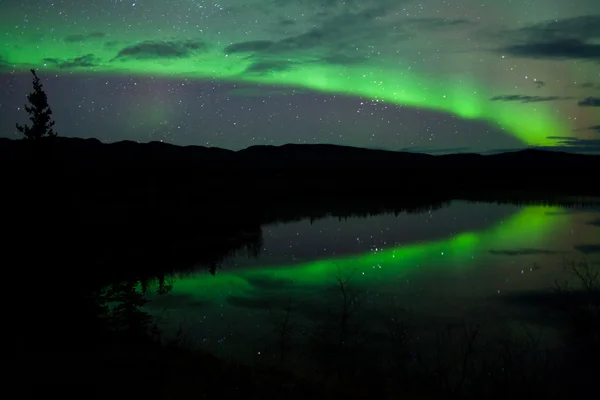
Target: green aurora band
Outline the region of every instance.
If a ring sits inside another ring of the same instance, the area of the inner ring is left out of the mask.
[[[500,126],[502,130],[529,145],[551,145],[555,143],[549,136],[573,136],[571,127],[564,119],[559,117],[549,103],[538,103],[526,108],[521,104],[489,101],[494,93],[502,92],[502,87],[490,87],[490,83],[481,82],[465,73],[459,76],[449,77],[443,82],[405,68],[400,70],[397,63],[387,63],[383,60],[357,65],[339,65],[322,62],[305,54],[285,54],[285,60],[290,61],[295,67],[258,74],[247,73],[254,61],[249,53],[224,54],[225,46],[207,45],[206,49],[195,51],[186,56],[159,59],[142,57],[117,57],[119,50],[91,40],[72,43],[61,40],[68,32],[57,27],[51,35],[27,34],[16,28],[11,32],[10,27],[4,38],[4,49],[0,55],[4,58],[4,66],[10,66],[16,70],[40,68],[56,73],[134,76],[147,76],[180,79],[214,79],[231,82],[299,87],[335,94],[358,96],[397,105],[426,108],[450,113],[462,118],[484,120]],[[111,40],[131,44],[136,34],[124,36],[111,35]],[[10,26],[8,19],[9,15],[0,18],[1,26]]]
[[[547,217],[547,213],[561,210],[558,207],[532,206],[526,207],[508,219],[486,230],[479,232],[463,232],[447,239],[431,242],[396,246],[391,248],[368,253],[320,260],[306,263],[219,271],[217,277],[206,274],[176,277],[173,286],[173,294],[190,296],[196,299],[202,298],[208,300],[217,298],[224,293],[234,296],[243,296],[254,290],[248,280],[266,276],[277,279],[293,281],[294,288],[317,288],[331,286],[335,281],[336,276],[346,277],[352,276],[353,284],[370,286],[379,284],[392,283],[401,275],[413,271],[421,266],[440,268],[464,268],[473,266],[486,253],[492,248],[520,248],[526,246],[544,248],[544,242],[556,231],[567,226],[570,221]]]

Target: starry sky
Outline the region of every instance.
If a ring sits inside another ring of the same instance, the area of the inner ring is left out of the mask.
[[[94,137],[106,142],[125,140],[145,141],[158,140],[181,145],[199,145],[238,149],[260,144],[327,143],[395,150],[423,151],[435,154],[466,151],[487,152],[531,146],[547,146],[581,152],[600,152],[600,3],[596,0],[321,0],[127,0],[0,0],[0,136],[18,138],[14,122],[25,122],[24,102],[31,87],[31,68],[38,70],[53,109],[58,133],[63,136]]]

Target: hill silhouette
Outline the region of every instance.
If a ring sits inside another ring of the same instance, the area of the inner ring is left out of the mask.
[[[258,145],[235,151],[220,148],[197,146],[179,146],[162,142],[139,143],[130,141],[103,143],[96,139],[87,139],[58,137],[43,140],[35,145],[23,140],[0,139],[0,161],[34,161],[41,155],[35,152],[35,147],[44,147],[44,159],[65,162],[76,162],[81,166],[105,167],[112,166],[141,166],[156,167],[158,162],[171,162],[175,166],[184,164],[217,167],[297,167],[364,168],[382,167],[391,168],[454,168],[458,167],[509,168],[573,168],[598,167],[600,155],[588,155],[532,149],[487,155],[465,153],[438,155],[380,150],[325,144],[287,144],[279,146]]]
[[[150,220],[156,223],[184,224],[199,217],[205,221],[207,208],[211,209],[211,215],[228,214],[240,218],[284,208],[286,204],[343,203],[389,203],[411,205],[457,199],[486,199],[501,200],[507,198],[550,200],[559,196],[597,195],[600,191],[596,183],[600,169],[600,156],[531,150],[491,155],[466,154],[434,155],[366,149],[332,145],[311,145],[255,146],[239,151],[193,146],[182,147],[159,142],[137,143],[129,141],[105,144],[95,139],[50,138],[35,141],[0,139],[0,161],[4,171],[3,188],[13,206],[27,211],[19,215],[31,217],[43,202],[45,208],[51,207],[64,220],[92,223],[139,223]],[[48,218],[47,213],[34,218]]]

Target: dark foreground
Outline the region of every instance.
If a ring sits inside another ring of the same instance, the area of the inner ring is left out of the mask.
[[[525,395],[552,398],[581,395],[592,389],[598,366],[600,321],[597,280],[586,286],[590,296],[577,296],[563,290],[556,311],[564,320],[565,344],[561,353],[543,359],[537,352],[534,366],[524,361],[532,344],[511,342],[492,357],[474,357],[469,343],[475,327],[467,327],[458,344],[444,346],[465,349],[458,363],[419,364],[408,349],[404,329],[396,330],[398,356],[393,369],[370,364],[361,344],[318,342],[314,347],[317,370],[301,370],[270,365],[243,365],[161,340],[150,317],[140,308],[145,302],[136,287],[157,287],[159,292],[169,292],[168,275],[198,267],[216,271],[221,261],[238,250],[254,254],[261,250],[261,225],[269,222],[333,216],[372,215],[384,212],[415,212],[444,206],[453,199],[523,203],[548,203],[578,206],[582,196],[598,195],[599,157],[532,151],[494,156],[463,155],[438,157],[325,146],[285,146],[281,148],[253,148],[236,153],[218,149],[180,148],[156,143],[145,145],[126,143],[110,145],[74,139],[57,139],[35,144],[0,140],[0,157],[2,164],[4,263],[19,286],[13,297],[17,304],[12,343],[25,389],[48,396],[48,389],[35,385],[60,384],[63,397],[69,390],[82,397],[123,397],[127,394],[152,398],[242,397],[291,398],[358,398],[437,397],[506,398]],[[73,389],[73,384],[85,384],[87,389]]]

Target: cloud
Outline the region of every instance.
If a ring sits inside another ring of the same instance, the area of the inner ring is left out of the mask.
[[[595,132],[600,133],[600,125],[595,125],[597,126],[592,126],[587,129],[595,131],[597,131]]]
[[[588,213],[591,211],[595,211],[600,212],[600,208],[596,207],[587,207],[584,209],[578,209],[574,208],[570,209],[564,209],[560,211],[549,211],[544,213],[544,215],[549,216],[555,216],[572,215],[577,214]]]
[[[62,69],[83,68],[90,68],[95,67],[99,65],[100,61],[94,54],[87,54],[82,56],[71,59],[63,60],[55,58],[44,58],[43,60],[45,63],[52,64],[57,67]]]
[[[583,153],[593,153],[600,152],[600,139],[582,139],[570,137],[556,136],[550,136],[546,138],[557,141],[557,144],[550,147],[544,147],[541,149],[546,149],[556,151],[578,152]]]
[[[551,59],[600,59],[600,45],[592,44],[588,44],[576,39],[567,39],[548,42],[531,43],[508,46],[503,49],[503,52],[514,56],[530,58]]]
[[[513,256],[536,255],[551,255],[560,254],[564,252],[558,251],[541,249],[529,248],[520,248],[518,249],[494,250],[490,250],[489,253],[495,255]]]
[[[598,218],[594,220],[588,222],[588,226],[589,225],[600,227],[600,218]]]
[[[188,40],[189,41],[146,41],[123,48],[118,53],[111,61],[117,60],[136,59],[162,59],[185,58],[197,53],[205,50],[207,46],[204,42]]]
[[[270,61],[259,61],[252,64],[244,71],[247,73],[262,75],[267,75],[272,72],[279,72],[289,70],[296,64],[292,62],[285,60],[274,60]]]
[[[281,96],[294,95],[298,94],[309,93],[310,92],[297,89],[287,89],[267,90],[250,87],[246,88],[239,88],[233,89],[227,92],[227,95],[231,96],[244,97],[268,97],[280,95]]]
[[[573,99],[572,97],[552,96],[540,96],[518,95],[499,95],[501,96],[496,96],[490,99],[492,101],[515,101],[523,103],[541,102],[562,100],[566,100]]]
[[[467,153],[472,150],[468,147],[463,147],[441,148],[414,147],[409,147],[403,148],[397,151],[404,152],[419,153],[430,154],[434,155],[435,154],[439,155],[446,154]]]
[[[580,106],[599,107],[600,107],[600,98],[590,97],[588,97],[578,102],[579,107]]]
[[[381,37],[382,29],[387,24],[381,22],[381,17],[385,16],[387,11],[387,7],[375,7],[356,12],[347,12],[328,19],[322,23],[321,27],[312,29],[299,35],[286,38],[276,43],[268,50],[276,53],[283,52],[312,49],[316,47],[325,46],[334,49],[338,49],[348,47],[353,47],[356,52],[356,40],[363,40],[369,38],[377,38]],[[387,32],[392,36],[397,36],[397,32]]]
[[[575,39],[583,41],[600,38],[600,15],[590,15],[557,20],[551,20],[527,26],[514,31],[518,35],[527,39],[538,42],[571,39]]]
[[[102,32],[90,32],[92,33],[82,34],[71,34],[64,37],[63,41],[69,43],[75,43],[84,42],[92,40],[100,39],[105,38],[106,34]]]
[[[227,46],[224,50],[224,54],[247,53],[251,53],[260,52],[268,49],[273,46],[276,42],[265,40],[260,40],[258,41],[250,41],[237,43]]]
[[[586,82],[583,83],[575,86],[584,89],[600,89],[600,83]]]
[[[559,20],[555,20],[532,25],[515,30],[503,32],[504,36],[510,37],[511,43],[500,49],[500,52],[519,57],[547,59],[577,59],[600,60],[600,44],[596,43],[600,36],[600,15],[592,15]]]
[[[594,244],[586,244],[584,245],[578,245],[574,246],[575,249],[580,252],[587,255],[588,254],[593,254],[600,253],[600,245]]]
[[[120,41],[114,40],[110,40],[112,41],[108,41],[104,42],[104,47],[108,48],[112,48],[116,46],[119,42]]]
[[[304,0],[306,6],[326,5],[316,19],[313,27],[305,31],[275,40],[256,40],[229,44],[222,50],[227,55],[237,54],[253,58],[257,62],[247,72],[253,72],[264,69],[269,71],[292,68],[291,59],[298,65],[304,65],[314,63],[337,65],[356,65],[368,62],[381,55],[397,49],[398,42],[409,40],[425,32],[454,27],[470,26],[474,23],[464,19],[430,18],[405,18],[401,20],[394,18],[394,10],[402,6],[396,1],[387,0],[371,1],[366,8],[364,2]],[[280,62],[286,60],[287,64]]]
[[[372,50],[367,43],[381,42],[382,37],[395,41],[410,37],[405,30],[396,28],[389,19],[385,18],[389,6],[377,6],[356,11],[348,11],[326,18],[319,23],[317,27],[296,35],[289,36],[277,41],[262,40],[234,43],[227,46],[223,52],[227,54],[248,54],[261,62],[294,58],[299,62],[323,62],[335,64],[355,64],[366,60],[366,56],[371,54]]]
[[[600,139],[582,139],[566,136],[550,136],[546,139],[555,140],[556,144],[548,146],[529,146],[528,149],[535,149],[547,151],[577,153],[588,153],[593,154],[600,153]],[[479,153],[489,155],[510,152],[521,151],[526,148],[502,148],[500,149],[493,149],[481,152]]]

